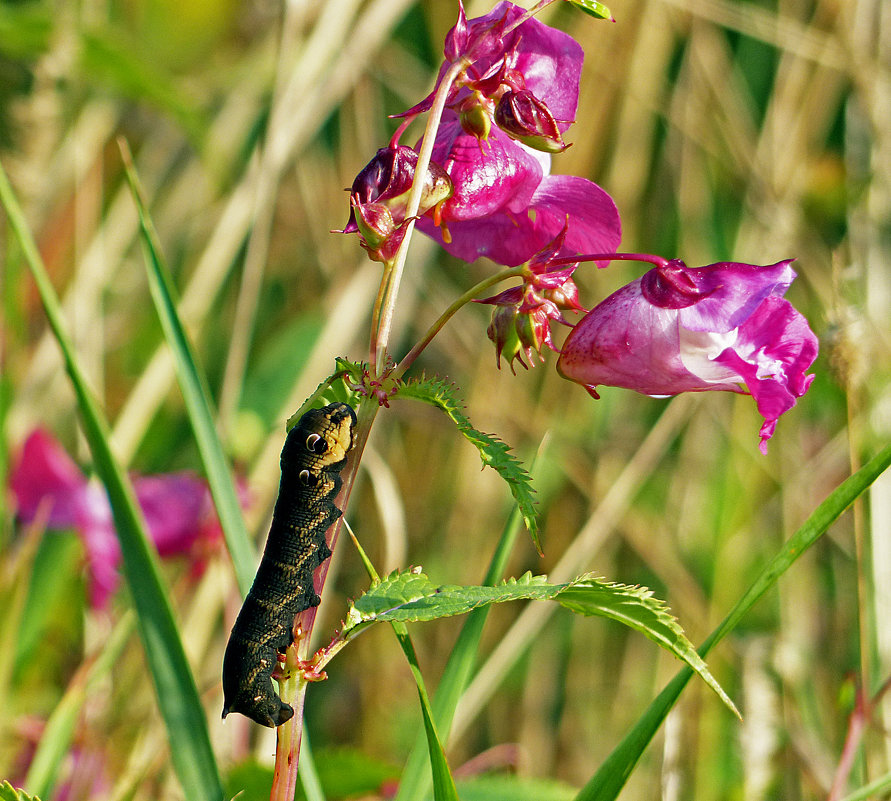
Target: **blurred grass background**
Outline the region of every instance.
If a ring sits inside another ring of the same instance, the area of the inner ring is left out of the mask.
[[[557,3],[540,18],[573,34],[587,51],[578,119],[554,171],[586,175],[612,193],[623,217],[625,249],[679,256],[692,266],[725,259],[768,264],[794,255],[799,278],[788,293],[822,341],[812,390],[780,422],[766,458],[757,449],[758,416],[751,399],[719,394],[662,401],[606,388],[597,403],[545,365],[517,376],[495,370],[485,308],[466,308],[437,338],[420,365],[459,384],[475,426],[502,436],[529,463],[546,439],[536,466],[545,555],[523,541],[510,572],[594,572],[656,590],[697,643],[733,604],[767,559],[827,493],[891,431],[891,12],[883,0],[613,0],[615,23],[597,22]],[[351,238],[329,233],[348,219],[346,186],[396,127],[386,118],[426,94],[456,12],[452,3],[403,0],[49,2],[0,3],[0,150],[65,307],[80,357],[113,422],[113,445],[124,464],[145,474],[200,466],[148,291],[135,211],[124,177],[116,137],[127,138],[182,298],[181,308],[220,408],[220,430],[253,495],[249,524],[262,543],[276,486],[284,422],[342,355],[363,359],[379,272]],[[825,799],[838,763],[857,689],[865,678],[870,694],[891,674],[889,485],[875,485],[867,508],[845,516],[710,659],[710,667],[745,714],[740,724],[707,692],[692,684],[621,796],[630,799]],[[504,768],[581,785],[677,668],[653,644],[610,623],[511,608],[492,610],[481,673],[459,714],[449,753],[452,766]],[[422,564],[435,581],[477,583],[511,505],[505,486],[433,410],[396,401],[379,418],[347,516],[380,569]],[[0,776],[21,776],[45,718],[105,644],[114,621],[84,609],[78,540],[54,533],[28,552],[7,496],[1,524],[3,598],[11,598],[16,576],[32,574],[27,632],[3,634],[17,651],[1,683]],[[60,777],[80,780],[81,798],[178,798],[140,646],[134,637],[115,666],[91,691]],[[327,748],[351,747],[394,767],[403,761],[420,721],[411,678],[390,631],[380,628],[359,639],[308,693],[308,729],[322,764]],[[86,463],[71,391],[21,256],[3,228],[0,473],[34,425],[45,425]],[[230,563],[222,552],[195,585],[182,564],[165,567],[223,771],[254,755],[268,763],[272,740],[245,720],[219,721],[221,652],[239,601]],[[393,350],[402,355],[448,302],[492,267],[460,264],[417,237],[404,284]],[[367,579],[347,541],[339,547],[316,633],[325,638]],[[889,707],[881,707],[854,770],[852,788],[888,769]],[[412,629],[427,680],[433,687],[460,620]],[[576,275],[588,306],[640,273],[640,267],[617,262],[607,270]],[[488,3],[468,3],[469,17],[489,11]],[[116,620],[129,604],[124,591],[113,609]]]

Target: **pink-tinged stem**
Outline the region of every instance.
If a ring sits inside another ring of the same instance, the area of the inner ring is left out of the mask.
[[[396,299],[407,256],[409,243],[414,229],[414,220],[420,207],[427,171],[431,158],[436,135],[449,93],[450,88],[457,77],[466,67],[469,62],[462,59],[452,64],[440,83],[433,105],[428,113],[427,123],[415,170],[415,175],[405,214],[407,221],[405,235],[397,252],[390,274],[376,339],[376,356],[374,364],[379,375],[384,370]]]
[[[539,0],[539,2],[532,8],[528,10],[510,25],[505,29],[505,34],[512,31],[528,20],[532,18],[542,10],[555,1],[556,0]]]
[[[300,673],[299,664],[310,659],[311,637],[318,607],[311,607],[298,615],[294,625],[303,634],[287,651],[287,664],[291,669],[293,677],[282,689],[282,698],[294,708],[295,714],[291,719],[277,729],[277,740],[275,770],[270,801],[291,801],[294,797],[298,773],[299,753],[303,729],[303,710],[308,681]],[[357,424],[354,434],[355,440],[342,475],[343,483],[341,491],[334,502],[338,509],[346,510],[360,460],[373,422],[380,407],[376,402],[366,402],[359,407]],[[315,592],[321,597],[330,562],[329,558],[314,572],[313,581]],[[326,534],[326,541],[333,554],[342,522],[341,517],[331,527]]]
[[[576,256],[556,258],[548,262],[548,267],[555,267],[583,262],[620,260],[637,261],[651,264],[657,267],[665,267],[670,261],[662,257],[651,254],[629,253],[621,252],[617,253],[587,254]]]

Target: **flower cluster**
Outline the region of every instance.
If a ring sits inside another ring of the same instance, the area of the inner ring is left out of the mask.
[[[560,352],[557,368],[562,376],[585,386],[595,398],[597,385],[619,386],[654,395],[713,390],[752,394],[764,419],[760,434],[763,452],[780,416],[806,392],[814,376],[806,373],[817,355],[817,341],[806,321],[783,296],[795,276],[787,260],[767,267],[727,262],[691,270],[681,260],[616,252],[621,239],[621,220],[611,197],[597,185],[580,176],[550,175],[551,156],[568,148],[564,138],[576,115],[583,50],[570,36],[541,23],[513,3],[501,2],[488,14],[468,21],[460,0],[458,20],[445,39],[443,66],[432,94],[401,115],[406,121],[389,147],[379,151],[355,182],[351,196],[352,216],[346,231],[357,231],[373,258],[389,262],[403,240],[407,197],[418,161],[417,150],[395,144],[408,122],[421,113],[444,107],[434,141],[416,226],[465,262],[482,257],[515,269],[523,283],[479,302],[494,306],[488,334],[495,344],[499,368],[503,357],[513,370],[515,360],[525,367],[546,348]],[[602,302],[573,326],[563,317],[563,311],[585,312],[570,275],[584,261],[603,267],[618,258],[650,262],[655,268]],[[555,347],[550,328],[552,321],[572,328],[561,352]]]
[[[576,176],[550,176],[550,154],[566,148],[562,135],[576,115],[583,50],[570,36],[540,23],[514,4],[501,2],[486,16],[468,21],[459,2],[459,20],[446,37],[445,61],[435,92],[403,115],[410,119],[429,109],[451,65],[467,65],[448,89],[447,108],[437,132],[418,222],[419,229],[441,242],[451,254],[468,262],[484,256],[502,265],[518,266],[555,239],[569,220],[565,241],[566,253],[615,251],[621,239],[621,222],[612,198],[592,181]],[[344,232],[360,231],[365,247],[371,242],[385,260],[397,250],[405,221],[403,200],[414,177],[417,151],[393,143],[378,152],[357,178],[351,191],[352,216]],[[387,214],[375,214],[372,235],[361,229],[357,207],[368,204],[387,205]]]
[[[10,477],[10,487],[15,497],[18,518],[25,523],[33,522],[40,514],[46,514],[46,527],[53,529],[75,529],[84,544],[90,588],[90,601],[93,608],[104,609],[118,585],[121,553],[106,492],[101,485],[87,478],[53,437],[43,430],[37,428],[26,440]],[[207,485],[191,473],[181,472],[161,475],[134,476],[133,483],[137,498],[147,523],[149,535],[161,556],[188,555],[199,570],[203,561],[220,542],[221,534]]]
[[[566,225],[559,235],[524,265],[522,273],[523,285],[506,290],[494,296],[477,302],[496,306],[487,334],[495,344],[497,362],[500,369],[502,356],[506,358],[512,370],[514,358],[528,370],[523,354],[531,364],[536,353],[543,362],[542,350],[545,346],[556,352],[550,330],[551,320],[569,326],[562,313],[566,310],[581,312],[587,311],[579,302],[578,289],[571,277],[579,262],[567,264],[555,263],[564,246],[566,230]]]

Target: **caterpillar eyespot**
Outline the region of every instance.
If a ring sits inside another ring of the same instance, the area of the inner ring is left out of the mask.
[[[314,433],[308,436],[306,440],[306,446],[308,450],[319,453],[323,453],[326,445],[323,439],[318,434]],[[319,448],[315,447],[321,442],[323,447]]]
[[[321,602],[313,587],[312,574],[331,554],[325,540],[325,532],[343,514],[333,503],[342,485],[340,474],[352,444],[356,417],[352,408],[343,403],[333,403],[323,408],[307,412],[289,432],[281,456],[282,478],[264,553],[252,586],[235,622],[224,655],[222,677],[224,696],[223,719],[231,712],[238,712],[265,726],[276,727],[290,719],[295,711],[276,694],[271,677],[279,653],[283,653],[293,640],[293,626],[296,615]]]

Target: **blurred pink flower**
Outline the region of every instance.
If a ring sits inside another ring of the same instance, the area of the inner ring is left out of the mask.
[[[773,434],[779,417],[795,405],[796,399],[804,395],[815,376],[805,373],[816,357],[819,345],[805,318],[783,297],[795,276],[788,260],[768,266],[723,262],[691,270],[681,260],[666,261],[652,257],[661,264],[616,292],[588,313],[568,335],[556,368],[565,378],[585,385],[595,398],[597,385],[625,387],[649,395],[674,395],[681,392],[718,390],[752,394],[764,421],[760,431],[762,453],[766,451],[766,442]]]
[[[47,506],[47,528],[75,529],[83,541],[90,584],[90,603],[95,608],[105,608],[118,585],[121,553],[106,492],[99,482],[88,480],[55,439],[43,429],[37,429],[27,438],[10,477],[10,486],[16,498],[18,516],[25,523],[31,522],[43,505]],[[189,555],[199,567],[208,551],[220,542],[221,532],[206,483],[190,472],[132,477],[135,493],[147,523],[149,535],[161,556]]]

